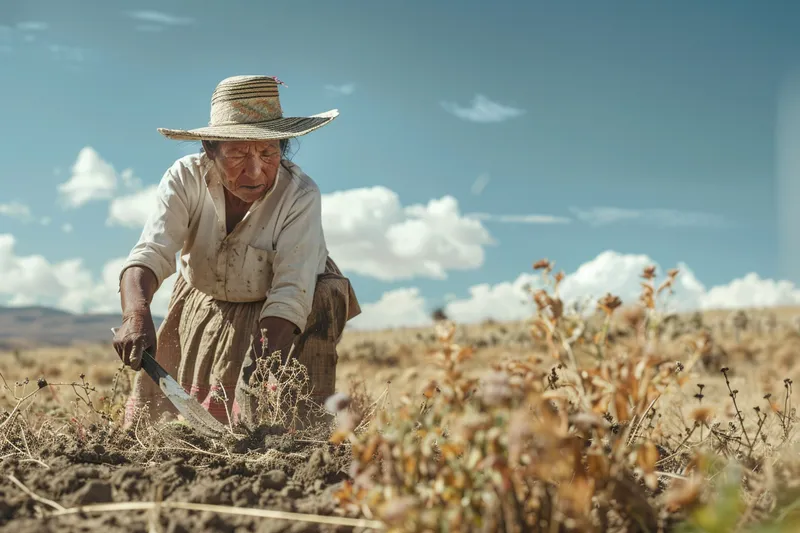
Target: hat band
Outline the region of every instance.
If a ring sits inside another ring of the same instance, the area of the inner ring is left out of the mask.
[[[212,104],[209,126],[215,126],[260,123],[283,118],[283,115],[279,100],[275,98],[265,98],[264,97],[217,101]]]

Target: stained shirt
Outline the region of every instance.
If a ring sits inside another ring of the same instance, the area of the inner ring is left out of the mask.
[[[204,153],[179,158],[164,174],[157,188],[156,200],[139,239],[123,265],[120,280],[125,269],[136,265],[149,268],[156,276],[158,287],[177,270],[176,257],[180,253],[181,274],[192,287],[216,299],[229,302],[252,302],[266,299],[259,317],[279,317],[290,321],[303,331],[311,308],[317,275],[323,273],[328,254],[321,222],[321,195],[316,183],[292,162],[282,161],[274,185],[262,198],[253,204],[241,222],[228,235],[226,227],[224,190],[219,173]]]

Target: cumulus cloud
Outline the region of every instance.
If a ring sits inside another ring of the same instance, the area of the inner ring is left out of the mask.
[[[59,197],[64,207],[72,209],[81,207],[90,202],[112,199],[120,189],[120,184],[126,190],[135,190],[141,187],[141,183],[131,169],[126,169],[118,174],[112,164],[106,161],[92,147],[87,146],[80,151],[75,162],[71,168],[71,174],[67,181],[58,186]]]
[[[125,169],[120,175],[121,180],[125,187],[132,189],[137,189],[141,188],[142,184],[141,180],[135,176],[132,169]]]
[[[141,229],[147,219],[155,204],[157,192],[157,185],[152,185],[148,187],[137,191],[131,194],[118,197],[112,199],[109,205],[109,213],[106,221],[106,225],[111,226],[119,226],[137,229]]]
[[[497,103],[492,101],[483,95],[479,94],[474,97],[469,107],[463,107],[453,102],[447,101],[441,103],[442,107],[448,112],[463,120],[479,123],[495,123],[505,121],[522,116],[525,112],[525,110]]]
[[[726,284],[707,288],[697,278],[688,265],[680,263],[675,266],[680,272],[673,287],[674,294],[664,296],[663,311],[687,311],[707,309],[730,309],[754,307],[767,307],[800,304],[800,289],[789,282],[761,278],[753,272]],[[568,304],[587,300],[593,301],[608,292],[620,297],[625,304],[637,302],[641,290],[640,275],[645,267],[651,265],[656,266],[660,281],[672,265],[661,265],[645,254],[622,254],[607,250],[567,275],[560,285],[561,296]],[[532,309],[529,296],[525,289],[526,285],[537,288],[542,286],[541,277],[534,272],[521,274],[514,280],[491,285],[483,284],[469,288],[469,297],[448,302],[447,314],[458,321],[478,321],[489,317],[501,320],[521,319],[530,316]]]
[[[71,169],[71,176],[67,181],[59,185],[58,190],[63,204],[69,208],[77,208],[95,200],[106,200],[112,197],[117,188],[117,175],[113,166],[101,158],[93,148],[87,146],[80,151],[76,161]]]
[[[749,273],[728,283],[707,288],[696,277],[687,264],[680,263],[674,266],[680,271],[673,288],[674,295],[664,295],[661,309],[667,312],[718,309],[730,310],[734,309],[800,305],[800,288],[787,281],[778,281],[762,278],[754,273]],[[645,254],[623,254],[607,250],[566,275],[560,286],[560,293],[566,304],[588,304],[591,311],[596,299],[609,292],[620,297],[624,304],[637,302],[641,291],[640,274],[646,266],[656,266],[659,282],[664,279],[665,271],[673,265],[660,265]],[[469,287],[467,297],[447,296],[445,310],[449,317],[461,323],[474,323],[490,318],[501,321],[521,320],[532,316],[535,311],[528,288],[543,288],[542,276],[535,272],[524,272],[514,279],[493,284],[485,283]],[[362,305],[363,315],[355,326],[362,329],[378,329],[403,325],[428,325],[429,305],[415,288],[392,290],[374,304]],[[401,317],[412,317],[407,322]]]
[[[762,278],[757,274],[752,272],[723,286],[713,287],[703,294],[700,303],[703,308],[731,309],[741,307],[756,307],[789,306],[800,304],[800,290],[792,283],[788,281],[778,281]]]
[[[585,209],[574,207],[570,208],[571,212],[580,220],[594,226],[600,226],[615,223],[633,221],[655,225],[661,227],[675,228],[680,227],[725,227],[728,223],[725,218],[717,214],[696,212],[690,212],[671,209],[641,209],[641,210],[602,206]]]
[[[403,206],[397,194],[384,186],[342,191],[324,195],[322,202],[322,215],[327,243],[333,257],[343,270],[386,281],[400,280],[420,276],[436,279],[445,279],[448,270],[467,270],[482,266],[484,259],[484,247],[493,243],[491,236],[479,220],[467,218],[461,215],[455,198],[447,196],[422,204]]]
[[[18,256],[15,249],[16,241],[13,235],[0,233],[0,270],[4,273],[0,278],[0,299],[5,300],[8,305],[47,305],[71,312],[110,313],[120,313],[120,304],[118,290],[118,277],[124,257],[108,261],[104,266],[100,275],[97,279],[80,259],[73,259],[52,263],[40,255]],[[153,301],[152,308],[154,314],[163,316],[167,309],[170,293],[176,277],[174,274],[162,285]]]
[[[355,84],[351,83],[347,83],[342,85],[326,85],[325,87],[328,92],[338,95],[348,96],[353,94],[355,91]]]
[[[384,293],[377,302],[361,304],[362,314],[349,321],[348,326],[357,329],[371,330],[404,327],[424,326],[430,323],[430,317],[425,308],[425,301],[417,288],[401,288]]]

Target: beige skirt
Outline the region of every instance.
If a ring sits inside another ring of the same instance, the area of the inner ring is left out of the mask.
[[[243,411],[248,412],[252,409],[250,399],[236,397],[246,394],[246,387],[239,386],[243,372],[249,376],[246,367],[252,367],[255,359],[253,345],[260,336],[258,324],[260,314],[265,300],[241,303],[217,300],[191,287],[180,274],[174,286],[167,314],[158,332],[156,358],[166,371],[176,379],[186,391],[206,408],[217,419],[226,424]],[[305,330],[295,339],[293,355],[307,368],[311,400],[320,405],[335,392],[337,355],[336,348],[347,321],[360,314],[360,307],[349,280],[343,276],[332,259],[328,258],[325,271],[317,279],[312,308]],[[130,424],[142,407],[147,406],[148,417],[154,421],[167,413],[178,414],[159,388],[143,371],[136,374],[131,394],[126,405],[125,422]]]

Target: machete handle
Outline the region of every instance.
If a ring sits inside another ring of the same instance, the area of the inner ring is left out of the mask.
[[[159,379],[168,376],[168,374],[158,363],[149,349],[146,348],[142,350],[142,355],[141,368],[157,383],[159,383]],[[111,330],[114,335],[116,335],[120,328],[112,327]]]

